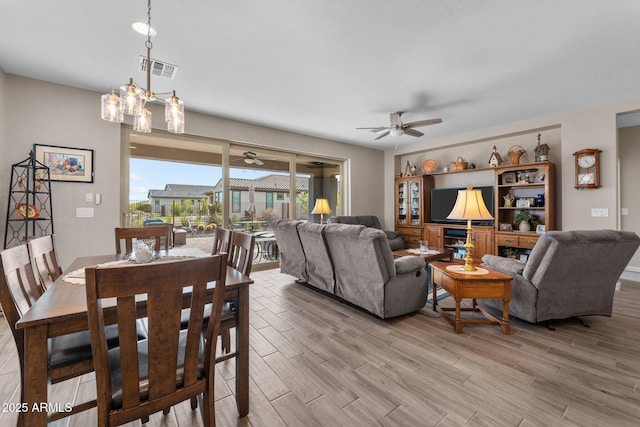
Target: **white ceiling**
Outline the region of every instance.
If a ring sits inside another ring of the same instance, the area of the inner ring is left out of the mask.
[[[640,0],[494,0],[472,1],[432,0],[241,0],[230,1],[154,0],[151,23],[159,32],[153,39],[152,57],[181,67],[172,82],[153,77],[151,87],[156,93],[174,89],[189,110],[382,149],[535,117],[638,97],[640,93]],[[32,1],[0,0],[0,66],[5,72],[102,92],[127,83],[129,76],[144,85],[144,74],[137,71],[138,56],[145,53],[145,37],[129,28],[134,20],[146,21],[146,0],[87,1],[83,0]],[[406,111],[404,122],[441,117],[444,123],[419,129],[426,135],[418,139],[407,135],[374,141],[375,134],[354,128],[388,124],[390,111]]]

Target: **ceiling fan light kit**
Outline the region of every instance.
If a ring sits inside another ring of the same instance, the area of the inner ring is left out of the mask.
[[[106,121],[117,123],[122,123],[125,114],[133,117],[133,129],[139,132],[150,133],[152,128],[152,113],[146,107],[147,102],[165,102],[165,120],[169,132],[176,133],[184,133],[184,103],[176,96],[175,91],[164,93],[154,93],[151,89],[151,51],[152,45],[151,38],[156,32],[151,26],[151,0],[148,0],[148,8],[146,30],[147,40],[145,44],[147,51],[146,70],[146,88],[141,87],[130,78],[129,83],[121,87],[119,97],[113,89],[101,97],[101,118]]]
[[[442,123],[442,118],[422,120],[408,123],[402,123],[401,117],[404,112],[394,112],[390,114],[390,126],[385,127],[381,126],[373,127],[367,127],[355,128],[358,130],[368,130],[379,135],[374,140],[378,140],[388,135],[396,137],[401,136],[405,134],[416,137],[420,137],[425,134],[414,128],[419,127]]]

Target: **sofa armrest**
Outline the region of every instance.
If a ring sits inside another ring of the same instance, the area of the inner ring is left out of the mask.
[[[483,264],[489,267],[508,274],[515,274],[522,275],[525,265],[526,264],[516,259],[503,257],[487,254],[482,257]]]
[[[397,238],[401,236],[400,235],[398,232],[394,231],[390,231],[384,230],[384,232],[386,235],[388,240],[392,240]]]
[[[425,263],[422,257],[418,256],[410,256],[405,256],[395,259],[394,262],[396,269],[396,274],[403,274],[410,273],[425,267]]]

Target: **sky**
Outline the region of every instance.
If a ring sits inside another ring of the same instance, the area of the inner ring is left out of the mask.
[[[130,187],[129,198],[134,201],[143,200],[148,200],[148,190],[153,189],[164,189],[166,184],[209,185],[213,188],[222,176],[221,167],[152,160],[130,158]],[[268,171],[250,170],[230,168],[230,176],[236,178],[258,178],[273,173]]]

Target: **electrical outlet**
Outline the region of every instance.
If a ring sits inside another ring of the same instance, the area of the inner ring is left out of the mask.
[[[621,208],[621,215],[624,215],[625,216],[629,214],[629,209],[627,208]]]
[[[594,217],[608,217],[608,208],[591,208],[591,216]]]

